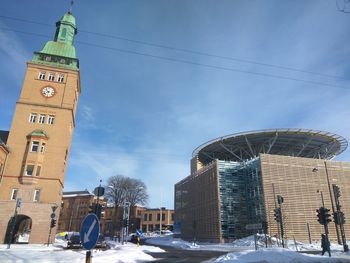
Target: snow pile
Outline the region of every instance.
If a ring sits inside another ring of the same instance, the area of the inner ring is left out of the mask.
[[[7,245],[0,245],[0,263],[10,263],[14,262],[19,263],[53,263],[57,262],[64,263],[84,263],[86,258],[86,251],[82,249],[71,250],[62,248],[60,244],[55,243],[54,246],[23,244],[17,244],[11,245],[11,249],[7,249]],[[108,262],[115,263],[135,263],[152,261],[155,259],[145,252],[163,252],[165,251],[157,247],[149,246],[140,246],[138,247],[134,244],[128,243],[124,245],[114,243],[113,249],[103,251],[101,250],[92,250],[93,263],[104,263]]]
[[[348,258],[342,258],[338,257],[334,258],[329,258],[328,256],[312,255],[301,254],[294,251],[289,250],[281,248],[270,248],[266,249],[262,249],[255,251],[248,251],[244,252],[230,253],[220,257],[212,262],[223,262],[227,263],[236,262],[244,263],[248,262],[273,263],[295,263],[299,262],[312,263],[330,262],[339,263],[346,263],[350,262]]]

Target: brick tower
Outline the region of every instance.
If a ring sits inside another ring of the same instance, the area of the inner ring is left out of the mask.
[[[80,89],[80,81],[79,64],[73,44],[77,31],[75,19],[71,12],[67,12],[56,24],[56,31],[53,41],[48,41],[40,52],[34,52],[34,58],[28,62],[20,96],[17,102],[15,111],[9,132],[0,131],[0,242],[11,240],[15,242],[43,243],[47,242],[50,228],[51,215],[54,211],[57,216],[61,202],[64,180],[73,131],[75,126],[75,115]]]

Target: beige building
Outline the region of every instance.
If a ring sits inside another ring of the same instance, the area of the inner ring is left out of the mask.
[[[159,229],[164,230],[172,230],[174,222],[174,210],[167,209],[164,207],[160,208],[162,209],[146,209],[142,211],[141,210],[140,217],[141,221],[140,222],[140,228],[143,233],[151,232],[155,231],[159,231]]]
[[[68,12],[56,24],[56,31],[54,40],[46,43],[41,51],[34,53],[34,58],[28,62],[20,96],[17,102],[11,126],[10,131],[1,133],[0,152],[0,242],[16,242],[43,243],[47,242],[50,229],[51,214],[55,213],[56,219],[59,213],[66,169],[75,122],[75,115],[80,89],[80,83],[79,62],[76,56],[73,44],[75,35],[77,31],[74,16]]]
[[[281,228],[275,219],[275,209],[280,207],[282,211],[282,220],[285,239],[294,239],[306,242],[319,239],[325,228],[317,221],[316,210],[324,205],[332,213],[336,208],[335,197],[332,185],[337,185],[341,191],[340,201],[341,209],[347,217],[350,213],[350,163],[330,160],[347,148],[347,141],[341,136],[327,132],[298,129],[275,129],[235,134],[218,138],[200,146],[193,152],[193,157],[191,161],[191,174],[175,185],[175,224],[180,226],[182,238],[188,240],[199,240],[215,242],[226,242],[262,231],[262,223],[267,221],[268,227],[267,233],[273,236],[281,236]],[[328,226],[330,239],[341,241],[341,234],[340,227],[331,222]],[[346,236],[350,236],[350,227],[347,221],[344,226]],[[278,196],[283,197],[283,202],[278,203]]]

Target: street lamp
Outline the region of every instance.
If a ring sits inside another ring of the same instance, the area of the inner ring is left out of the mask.
[[[333,216],[335,213],[335,208],[332,193],[330,184],[328,171],[327,166],[327,164],[325,160],[324,162],[325,170],[327,182],[329,194],[330,195],[330,199],[332,208]],[[340,240],[339,232],[337,224],[334,221],[335,227],[337,238],[338,244],[342,244]],[[312,171],[314,172],[318,172],[318,168],[314,167]],[[323,196],[321,191],[321,193],[323,205],[324,208]]]

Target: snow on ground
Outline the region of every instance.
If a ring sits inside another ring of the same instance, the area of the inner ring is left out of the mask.
[[[0,245],[0,262],[3,263],[47,263],[78,263],[85,262],[86,254],[86,250],[70,250],[64,248],[64,243],[61,241],[48,247],[45,245],[19,244],[11,245],[11,249],[7,249],[7,245]],[[145,245],[137,247],[135,244],[127,243],[123,245],[115,242],[109,242],[111,249],[103,251],[101,250],[92,250],[92,263],[124,263],[149,262],[155,259],[144,252],[164,252],[163,250],[157,247]]]
[[[271,247],[265,249],[265,241],[264,236],[257,236],[257,244],[258,250],[255,252],[255,245],[254,236],[251,236],[234,241],[232,243],[220,244],[216,244],[192,242],[187,242],[180,239],[172,238],[170,235],[165,237],[155,237],[146,240],[148,244],[169,246],[192,250],[209,250],[233,252],[220,257],[212,262],[222,262],[226,263],[237,262],[255,262],[266,263],[264,262],[275,263],[292,263],[304,262],[308,263],[325,262],[350,263],[350,252],[346,253],[343,252],[343,246],[336,244],[332,244],[331,247],[332,257],[329,259],[327,252],[325,256],[321,256],[321,248],[320,243],[306,244],[300,242],[288,241],[286,245],[288,248],[284,249],[277,246],[277,242],[281,246],[281,241],[274,238],[271,239]],[[301,254],[296,251],[308,251],[316,253],[316,255],[310,254]]]
[[[131,243],[127,243],[123,245],[114,241],[107,241],[110,247],[108,250],[93,250],[92,255],[92,263],[133,263],[150,262],[156,260],[145,252],[150,252],[159,253],[165,251],[155,246],[159,245],[176,247],[182,249],[199,250],[214,250],[218,251],[231,252],[212,261],[212,263],[250,262],[261,263],[293,263],[304,262],[308,263],[325,262],[350,263],[350,252],[346,253],[342,252],[342,246],[334,244],[331,245],[332,253],[331,259],[326,255],[322,257],[320,254],[321,249],[319,243],[311,244],[304,244],[299,242],[289,241],[287,245],[288,249],[277,247],[278,240],[274,239],[271,240],[271,247],[265,248],[264,238],[260,235],[257,240],[258,250],[255,252],[255,244],[253,236],[238,240],[231,243],[223,244],[216,244],[192,242],[188,242],[174,238],[170,235],[160,236],[154,235],[146,236],[147,240],[147,245],[137,246]],[[57,237],[56,242],[48,247],[44,245],[20,244],[11,245],[11,249],[7,249],[7,245],[0,245],[0,262],[3,263],[57,263],[81,263],[85,262],[86,251],[82,249],[71,250],[66,249],[67,241],[62,237]],[[301,250],[315,251],[318,255],[302,254],[296,252],[297,248]]]

